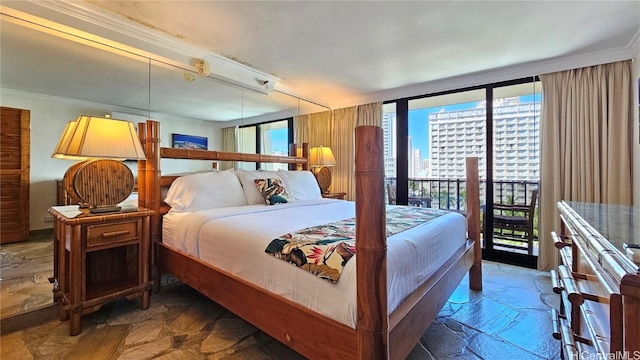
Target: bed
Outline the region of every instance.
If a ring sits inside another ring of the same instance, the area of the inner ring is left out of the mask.
[[[160,175],[160,158],[287,163],[292,168],[307,168],[306,147],[302,157],[265,155],[165,148],[159,146],[159,123],[150,120],[139,125],[139,133],[147,158],[139,163],[139,205],[156,211],[151,221],[152,251],[151,267],[154,287],[158,288],[160,271],[169,273],[308,358],[403,359],[407,356],[467,272],[471,290],[481,290],[482,284],[477,159],[467,159],[467,233],[459,242],[435,241],[449,246],[437,252],[422,249],[424,263],[432,265],[432,270],[423,270],[419,261],[412,262],[413,271],[430,273],[414,279],[412,284],[398,284],[394,271],[404,273],[409,271],[395,269],[404,256],[394,244],[406,242],[401,233],[389,236],[389,252],[387,246],[385,221],[379,221],[387,216],[384,194],[382,158],[382,131],[380,127],[365,126],[356,128],[356,203],[327,199],[310,200],[268,207],[278,212],[275,230],[260,223],[265,206],[230,207],[224,210],[200,209],[194,220],[187,220],[184,214],[168,214],[163,228],[163,218],[170,208],[162,201],[161,189],[170,185],[177,177]],[[321,279],[311,279],[312,275],[297,269],[290,270],[291,264],[264,255],[264,244],[281,233],[347,217],[355,213],[355,249],[357,261],[347,261],[336,285]],[[459,214],[451,213],[437,218],[443,225],[419,225],[406,231],[411,232],[428,226],[438,230],[441,238],[454,233],[464,221]],[[242,224],[248,221],[261,229],[261,244],[252,250],[255,254],[236,250],[248,248],[242,237]],[[304,294],[324,294],[345,306],[339,307],[322,301],[318,295],[301,296],[287,288],[285,284],[310,285],[317,293],[305,288]],[[259,252],[264,260],[273,267],[264,272],[261,266],[244,266],[248,260],[241,256],[257,257]],[[189,233],[196,228],[211,232],[190,240],[176,235]],[[237,249],[225,250],[221,244],[230,243],[230,238]],[[314,208],[330,209],[315,212],[313,216],[302,215]],[[199,237],[215,239],[219,242],[197,242]],[[275,281],[266,274],[278,274]],[[333,214],[325,219],[317,214]],[[252,275],[251,268],[261,268]],[[293,276],[283,281],[281,276]]]

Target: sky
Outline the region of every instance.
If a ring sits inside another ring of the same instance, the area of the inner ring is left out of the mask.
[[[473,109],[477,108],[479,102],[467,102],[469,103],[464,103],[442,106],[438,107],[418,109],[409,111],[409,134],[412,138],[412,147],[421,150],[421,159],[429,159],[429,139],[428,135],[429,127],[428,120],[429,114],[435,113],[439,111],[444,111],[444,112],[460,110]],[[524,95],[519,97],[520,103],[541,102],[541,95],[539,94]]]
[[[284,153],[288,153],[288,128],[280,128],[282,129],[270,130],[272,144],[272,148],[277,151],[280,151]]]

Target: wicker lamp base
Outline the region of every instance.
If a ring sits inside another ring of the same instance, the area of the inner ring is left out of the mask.
[[[328,167],[321,167],[316,173],[315,175],[320,188],[322,193],[328,193],[328,190],[331,184],[332,176],[330,171]]]
[[[134,178],[130,169],[121,161],[106,159],[85,161],[75,172],[73,176],[73,187],[75,192],[82,201],[89,204],[92,212],[98,213],[119,211],[121,208],[115,205],[125,200],[131,193],[134,187]]]

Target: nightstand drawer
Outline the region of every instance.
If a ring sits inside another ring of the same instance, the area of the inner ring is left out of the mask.
[[[87,248],[131,241],[138,239],[139,235],[139,228],[140,220],[133,220],[131,221],[124,221],[115,223],[91,225],[87,226],[86,240]]]

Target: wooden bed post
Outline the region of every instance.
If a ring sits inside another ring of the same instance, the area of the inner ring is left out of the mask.
[[[293,171],[294,170],[298,170],[298,166],[300,166],[302,170],[309,170],[309,164],[308,160],[305,164],[299,165],[293,164],[289,164],[288,169]],[[303,143],[302,146],[301,157],[305,158],[305,159],[309,160],[309,148],[308,143]],[[294,143],[290,144],[289,145],[289,156],[292,156],[297,157],[297,145]]]
[[[356,241],[357,303],[358,309],[357,327],[358,355],[359,359],[388,359],[389,352],[388,343],[388,323],[386,257],[386,210],[384,196],[383,134],[382,128],[373,126],[358,126],[355,130],[355,176],[356,198]]]
[[[291,143],[290,145],[289,143],[288,155],[291,156],[297,156],[297,146],[295,143]],[[288,170],[293,171],[297,170],[298,165],[294,164],[289,164],[288,166]]]
[[[160,181],[160,145],[159,122],[147,119],[146,123],[139,123],[138,131],[140,139],[144,149],[146,157],[146,161],[139,161],[138,171],[139,205],[155,211],[155,214],[151,216],[150,226],[151,244],[150,258],[151,278],[153,282],[152,293],[157,293],[160,288],[160,279],[157,242],[161,240],[161,206]],[[144,182],[139,180],[144,178]]]
[[[472,290],[482,291],[482,252],[480,240],[480,211],[479,190],[478,167],[478,157],[467,157],[466,162],[467,194],[467,215],[468,237],[474,241],[474,261],[469,273],[469,285]]]

